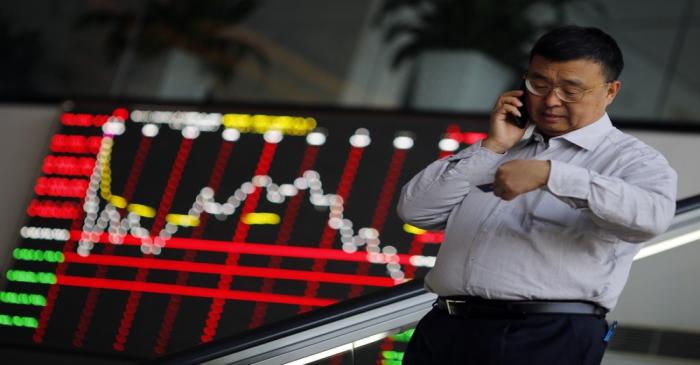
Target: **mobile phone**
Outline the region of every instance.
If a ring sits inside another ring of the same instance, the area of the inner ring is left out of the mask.
[[[509,119],[512,123],[520,128],[525,128],[528,122],[529,118],[529,114],[526,107],[525,102],[525,96],[527,93],[526,84],[525,86],[525,81],[523,78],[521,85],[521,90],[524,92],[520,99],[523,105],[520,107],[518,109],[521,114],[520,117],[510,114]]]

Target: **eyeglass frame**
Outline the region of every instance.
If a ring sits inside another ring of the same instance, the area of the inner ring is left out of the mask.
[[[527,73],[522,76],[524,86],[524,90],[536,96],[542,97],[550,94],[553,90],[558,99],[565,103],[573,103],[580,102],[584,98],[586,94],[592,91],[598,87],[602,85],[608,85],[613,81],[608,81],[602,84],[598,85],[592,87],[587,89],[583,89],[580,93],[575,94],[577,95],[582,95],[578,99],[572,100],[562,97],[561,93],[563,92],[560,85],[550,84],[547,92],[542,94],[541,95],[535,92]]]

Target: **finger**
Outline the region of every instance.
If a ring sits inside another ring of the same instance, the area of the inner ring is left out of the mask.
[[[494,187],[493,189],[494,195],[499,196],[499,197],[503,195],[505,190],[501,184],[497,182],[494,182]]]
[[[503,110],[503,114],[511,114],[521,117],[522,115],[521,113],[516,106],[508,104],[505,104],[501,109]]]
[[[517,194],[507,194],[505,193],[500,196],[501,198],[502,199],[506,201],[510,201],[517,197]]]
[[[522,101],[519,97],[515,96],[503,96],[500,100],[503,106],[509,104],[518,106],[518,107],[523,105]]]
[[[502,199],[503,200],[508,201],[512,200],[519,195],[519,194],[511,192],[504,190],[499,190],[497,193],[494,189],[494,195]]]
[[[524,104],[516,97],[508,97],[504,96],[504,97],[499,98],[493,108],[495,110],[499,109],[506,105],[513,105],[517,107],[520,107]]]
[[[498,191],[498,194],[494,194],[504,200],[512,200],[515,196],[519,195],[506,186],[502,184],[500,184],[497,189],[494,189],[494,192]]]
[[[523,95],[523,90],[519,90],[520,89],[516,90],[512,90],[508,91],[501,95],[506,96],[514,96],[518,97]]]

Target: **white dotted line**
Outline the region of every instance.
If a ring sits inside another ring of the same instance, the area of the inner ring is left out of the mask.
[[[270,203],[281,204],[288,198],[299,194],[301,190],[309,190],[309,202],[317,208],[329,208],[327,225],[339,232],[343,251],[350,253],[357,252],[361,246],[366,246],[367,258],[368,262],[386,264],[388,274],[397,281],[404,278],[396,248],[390,245],[380,247],[381,241],[377,230],[370,227],[362,227],[355,231],[351,220],[344,217],[344,202],[342,197],[336,194],[325,194],[319,173],[313,170],[307,170],[292,183],[277,185],[268,175],[258,175],[243,184],[223,203],[219,203],[214,200],[214,191],[209,186],[201,189],[187,214],[198,219],[204,211],[222,221],[235,213],[237,209],[257,187],[266,190],[266,198]],[[141,240],[141,251],[145,254],[159,254],[168,241],[178,230],[178,225],[167,223],[155,238],[151,237],[149,231],[140,225],[140,216],[132,212],[122,219],[116,207],[111,202],[106,202],[104,210],[99,211],[100,200],[98,193],[102,176],[102,161],[110,158],[113,141],[109,136],[103,139],[102,143],[86,194],[84,208],[86,215],[77,252],[84,257],[88,255],[103,232],[107,229],[110,242],[114,244],[121,244],[127,232]],[[371,143],[368,130],[360,127],[350,139],[350,144],[357,148],[364,148]],[[432,266],[435,258],[416,255],[411,257],[411,264],[415,266]],[[269,143],[279,143],[282,139],[282,133],[272,131],[264,134],[264,138]],[[412,138],[409,142],[406,136],[399,136],[395,144],[397,148],[407,149],[412,147]],[[325,135],[314,133],[311,138],[307,138],[308,144],[319,145],[325,143]],[[223,136],[226,140],[237,140],[240,134],[232,134],[228,128]],[[182,131],[185,138],[196,138],[199,133]],[[155,136],[158,130],[146,130],[144,134]]]

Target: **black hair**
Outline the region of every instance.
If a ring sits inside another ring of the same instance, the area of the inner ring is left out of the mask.
[[[536,54],[551,61],[570,61],[584,59],[601,64],[606,81],[610,82],[618,79],[624,66],[622,53],[615,40],[608,34],[597,28],[568,25],[551,30],[539,38],[532,49],[530,55],[530,62]]]

